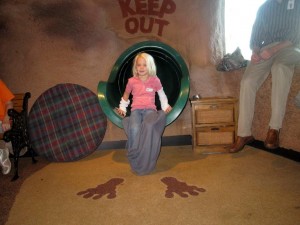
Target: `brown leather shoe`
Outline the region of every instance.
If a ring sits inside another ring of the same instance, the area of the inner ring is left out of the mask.
[[[238,136],[236,142],[230,147],[229,152],[230,153],[236,153],[242,150],[246,144],[248,144],[254,141],[255,140],[253,136],[249,136],[243,137]]]
[[[269,129],[267,135],[266,139],[264,143],[264,146],[269,149],[275,149],[279,147],[279,131],[275,129]]]

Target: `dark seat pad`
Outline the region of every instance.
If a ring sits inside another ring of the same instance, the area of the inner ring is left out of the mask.
[[[58,162],[78,160],[88,155],[97,149],[104,137],[107,125],[107,119],[100,106],[97,97],[93,92],[86,88],[78,85],[66,83],[68,84],[59,84],[45,91],[36,101],[30,110],[28,123],[30,138],[34,149],[38,155],[44,156],[50,161],[58,161]]]

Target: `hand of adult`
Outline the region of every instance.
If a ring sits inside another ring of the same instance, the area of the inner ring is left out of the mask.
[[[251,62],[255,64],[259,63],[261,60],[261,59],[260,55],[254,52],[251,57]]]
[[[266,60],[272,57],[273,56],[273,52],[271,48],[266,48],[262,50],[259,55],[261,56],[259,57],[263,60]]]

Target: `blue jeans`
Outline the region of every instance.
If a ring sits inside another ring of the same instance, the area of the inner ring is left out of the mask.
[[[156,111],[152,109],[138,109],[133,111],[132,111],[130,115],[130,119],[129,121],[130,127],[128,139],[128,149],[132,149],[136,138],[139,138],[139,134],[141,127],[143,121],[146,116]]]

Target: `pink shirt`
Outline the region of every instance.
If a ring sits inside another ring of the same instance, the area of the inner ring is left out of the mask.
[[[156,110],[155,99],[155,93],[161,89],[162,85],[159,78],[155,76],[149,76],[149,78],[145,81],[144,82],[137,77],[133,77],[129,79],[125,90],[127,93],[131,93],[133,95],[133,99],[132,103],[131,108],[132,111],[138,109],[152,109]]]

